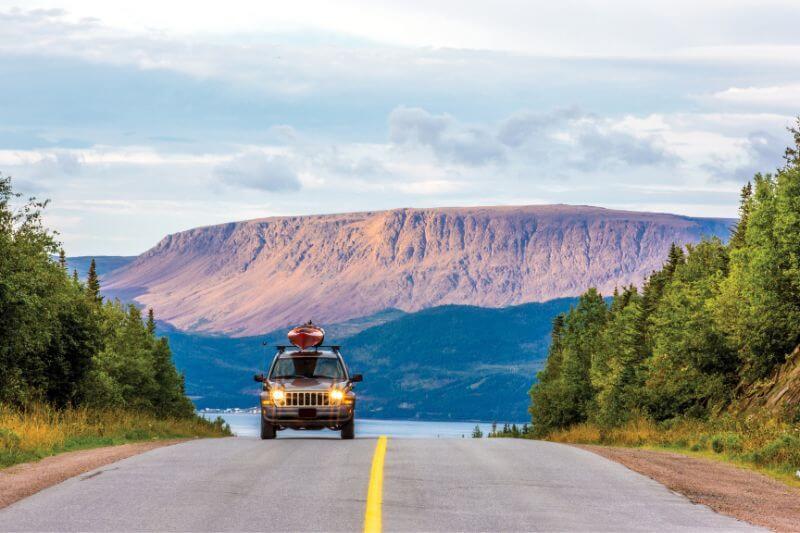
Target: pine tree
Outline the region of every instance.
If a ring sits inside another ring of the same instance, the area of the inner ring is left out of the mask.
[[[72,279],[74,284],[79,284],[79,278],[78,273],[76,269],[73,269]]]
[[[679,265],[685,262],[685,255],[682,248],[678,246],[673,242],[670,247],[668,254],[668,259],[664,269],[670,276],[675,272]]]
[[[95,259],[91,259],[90,265],[87,276],[86,287],[87,293],[90,297],[99,302],[103,300],[100,294],[100,282],[97,273]]]
[[[483,433],[479,425],[478,426],[477,423],[472,432],[472,438],[481,438],[483,437]]]
[[[745,243],[745,239],[747,224],[752,203],[752,183],[748,182],[741,190],[740,196],[739,219],[737,223],[733,229],[729,245],[731,249],[736,249],[742,247]]]
[[[156,331],[156,326],[154,316],[154,312],[152,308],[149,308],[148,312],[148,316],[146,326],[147,331],[151,335],[155,335]]]
[[[796,120],[796,124],[787,128],[787,129],[792,135],[794,143],[794,146],[786,147],[784,155],[784,159],[786,163],[784,170],[788,170],[792,168],[800,167],[800,116]]]
[[[59,251],[59,264],[63,270],[67,271],[67,265],[65,252],[63,248],[62,247]]]

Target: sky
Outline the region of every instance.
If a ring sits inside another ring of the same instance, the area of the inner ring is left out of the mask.
[[[372,1],[212,2],[0,1],[0,173],[11,176],[16,191],[49,200],[45,222],[58,232],[68,255],[133,255],[147,250],[167,234],[198,226],[269,216],[418,207],[566,203],[715,217],[735,217],[740,187],[756,172],[774,172],[790,139],[786,129],[800,112],[800,3],[795,0],[547,1]]]

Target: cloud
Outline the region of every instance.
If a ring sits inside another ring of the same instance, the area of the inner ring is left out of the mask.
[[[389,116],[389,140],[396,145],[428,148],[442,161],[474,166],[481,166],[490,163],[505,164],[513,161],[535,163],[557,161],[566,169],[573,168],[587,171],[597,167],[640,166],[671,164],[677,161],[677,157],[666,149],[656,134],[640,135],[626,130],[612,120],[583,113],[576,109],[564,109],[546,113],[520,112],[513,114],[496,125],[464,125],[448,115],[436,115],[420,108],[398,107]]]
[[[258,152],[250,152],[235,157],[225,162],[218,164],[213,170],[213,175],[228,185],[254,189],[271,192],[278,192],[297,191],[301,189],[302,184],[297,174],[293,169],[288,158],[280,155],[270,155]]]
[[[799,107],[800,97],[800,82],[791,84],[759,87],[732,87],[712,94],[711,99],[724,103],[765,109],[786,109],[796,114]]]
[[[398,107],[392,111],[389,117],[389,138],[391,142],[400,145],[415,145],[430,148],[436,156],[443,160],[470,165],[483,165],[490,162],[499,162],[505,159],[504,149],[491,133],[482,128],[466,126],[457,122],[448,115],[435,115],[421,108]]]
[[[737,140],[738,148],[736,157],[728,158],[714,156],[711,161],[702,167],[713,177],[719,180],[749,180],[757,173],[773,172],[781,166],[783,153],[787,143],[783,139],[769,132],[763,131],[754,131]]]

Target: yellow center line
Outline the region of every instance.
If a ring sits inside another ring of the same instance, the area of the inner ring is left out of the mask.
[[[382,528],[382,492],[384,461],[386,452],[387,436],[380,436],[377,441],[373,458],[367,497],[364,526],[364,533],[380,533]]]

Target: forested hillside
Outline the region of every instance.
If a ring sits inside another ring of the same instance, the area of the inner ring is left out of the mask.
[[[341,344],[343,354],[353,372],[364,373],[364,382],[359,385],[359,416],[367,418],[412,418],[442,420],[523,420],[526,416],[525,393],[529,387],[529,376],[541,367],[547,352],[549,323],[554,316],[568,309],[577,299],[566,298],[497,309],[468,306],[442,306],[406,314],[391,310],[374,315],[370,321],[378,324],[353,334],[350,323],[326,326],[326,344]],[[166,329],[178,367],[185,372],[188,392],[199,408],[250,407],[257,405],[258,388],[251,378],[253,374],[264,370],[274,354],[274,344],[286,344],[286,329],[277,330],[264,336],[236,338],[206,336]]]
[[[718,420],[736,415],[735,399],[776,372],[800,341],[800,130],[792,129],[799,147],[787,149],[785,167],[772,174],[759,174],[741,190],[740,219],[727,245],[715,238],[683,247],[674,244],[662,269],[653,273],[640,290],[633,286],[619,288],[608,305],[594,288],[582,295],[577,305],[554,320],[547,363],[531,391],[531,409],[536,435],[544,436],[585,422],[609,430],[642,418],[668,426],[679,420]],[[770,414],[776,420],[797,421],[800,406],[786,402]]]
[[[12,191],[10,177],[0,177],[0,369],[0,465],[45,454],[65,445],[69,431],[58,430],[52,442],[43,438],[48,429],[40,427],[36,445],[27,441],[29,427],[56,423],[64,417],[90,421],[113,410],[116,420],[141,421],[143,415],[152,430],[154,419],[180,419],[188,422],[177,425],[180,435],[185,428],[191,434],[207,429],[214,432],[209,422],[206,429],[196,417],[191,401],[184,394],[183,377],[176,371],[167,339],[155,336],[155,320],[151,310],[145,322],[137,307],[103,299],[95,265],[92,261],[85,283],[67,271],[65,258],[53,234],[42,225],[41,211],[47,203],[34,201],[15,207],[16,196]],[[123,434],[149,438],[152,432],[129,433],[135,428],[119,427]],[[110,439],[110,427],[98,427],[100,434]],[[84,410],[77,416],[62,414],[75,409]],[[49,442],[44,450],[25,448],[40,446],[43,441]],[[36,424],[26,423],[28,415],[36,418]],[[84,428],[94,427],[87,421]]]

